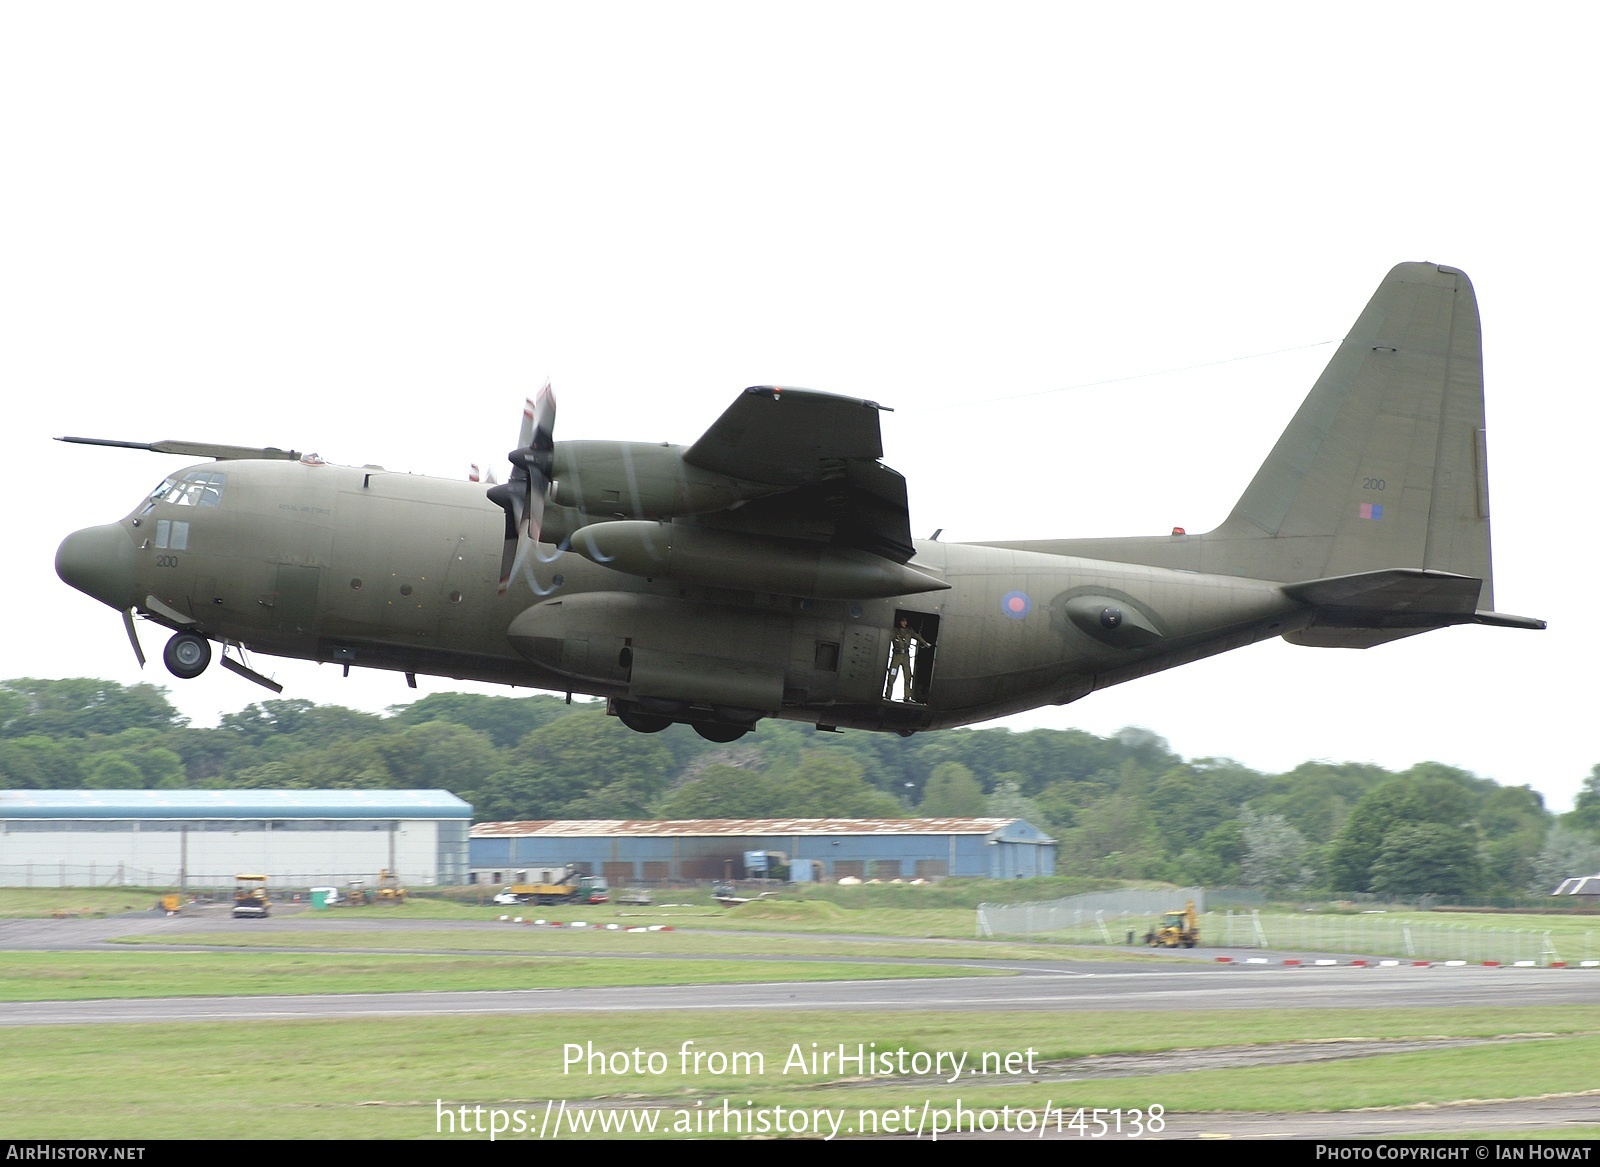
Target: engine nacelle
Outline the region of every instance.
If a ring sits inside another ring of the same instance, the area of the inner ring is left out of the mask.
[[[812,598],[851,599],[882,598],[948,589],[947,582],[916,568],[858,550],[674,523],[619,521],[589,525],[571,535],[570,549],[595,563],[633,575],[664,578],[698,585]]]
[[[600,441],[568,441],[555,445],[552,488],[547,502],[597,518],[660,519],[727,509],[741,500],[759,497],[784,488],[745,481],[696,467],[683,461],[684,447],[678,445]]]

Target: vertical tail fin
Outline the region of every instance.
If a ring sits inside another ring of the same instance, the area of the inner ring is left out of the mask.
[[[1224,524],[1209,536],[1240,573],[1289,582],[1397,568],[1425,568],[1482,580],[1476,608],[1493,610],[1480,324],[1474,292],[1465,273],[1429,263],[1404,263],[1388,274]]]

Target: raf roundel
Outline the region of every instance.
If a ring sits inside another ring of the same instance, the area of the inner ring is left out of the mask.
[[[1001,601],[1001,610],[1004,615],[1013,619],[1021,619],[1028,615],[1031,609],[1031,602],[1026,592],[1014,591],[1006,594]]]

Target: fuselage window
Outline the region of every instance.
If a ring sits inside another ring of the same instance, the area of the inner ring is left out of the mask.
[[[162,519],[157,521],[154,542],[154,546],[159,549],[187,550],[190,523],[183,521],[173,521]]]

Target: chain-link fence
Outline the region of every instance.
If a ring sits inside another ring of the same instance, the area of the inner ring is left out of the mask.
[[[1231,947],[1381,956],[1437,961],[1448,960],[1550,963],[1593,959],[1600,954],[1596,932],[1564,935],[1558,943],[1550,930],[1493,927],[1387,918],[1383,914],[1335,915],[1228,911],[1212,914],[1202,926],[1202,935],[1211,927],[1210,944]]]
[[[1355,914],[1296,913],[1227,909],[1203,913],[1200,922],[1201,943],[1207,947],[1384,957],[1434,961],[1570,963],[1600,960],[1600,930],[1564,933],[1558,937],[1548,930],[1478,926],[1474,924],[1422,921],[1375,912]],[[1038,903],[980,906],[976,914],[979,937],[1011,936],[1082,945],[1125,945],[1138,943],[1163,915],[1193,898],[1198,911],[1204,911],[1204,893],[1197,888],[1161,892],[1109,892]]]
[[[1197,911],[1205,911],[1205,889],[1193,888],[1164,891],[1124,890],[1086,894],[1052,901],[1016,904],[981,904],[977,910],[978,936],[1031,936],[1073,943],[1127,943],[1130,931],[1142,936],[1152,919],[1166,912],[1183,908],[1186,902],[1193,899]]]

